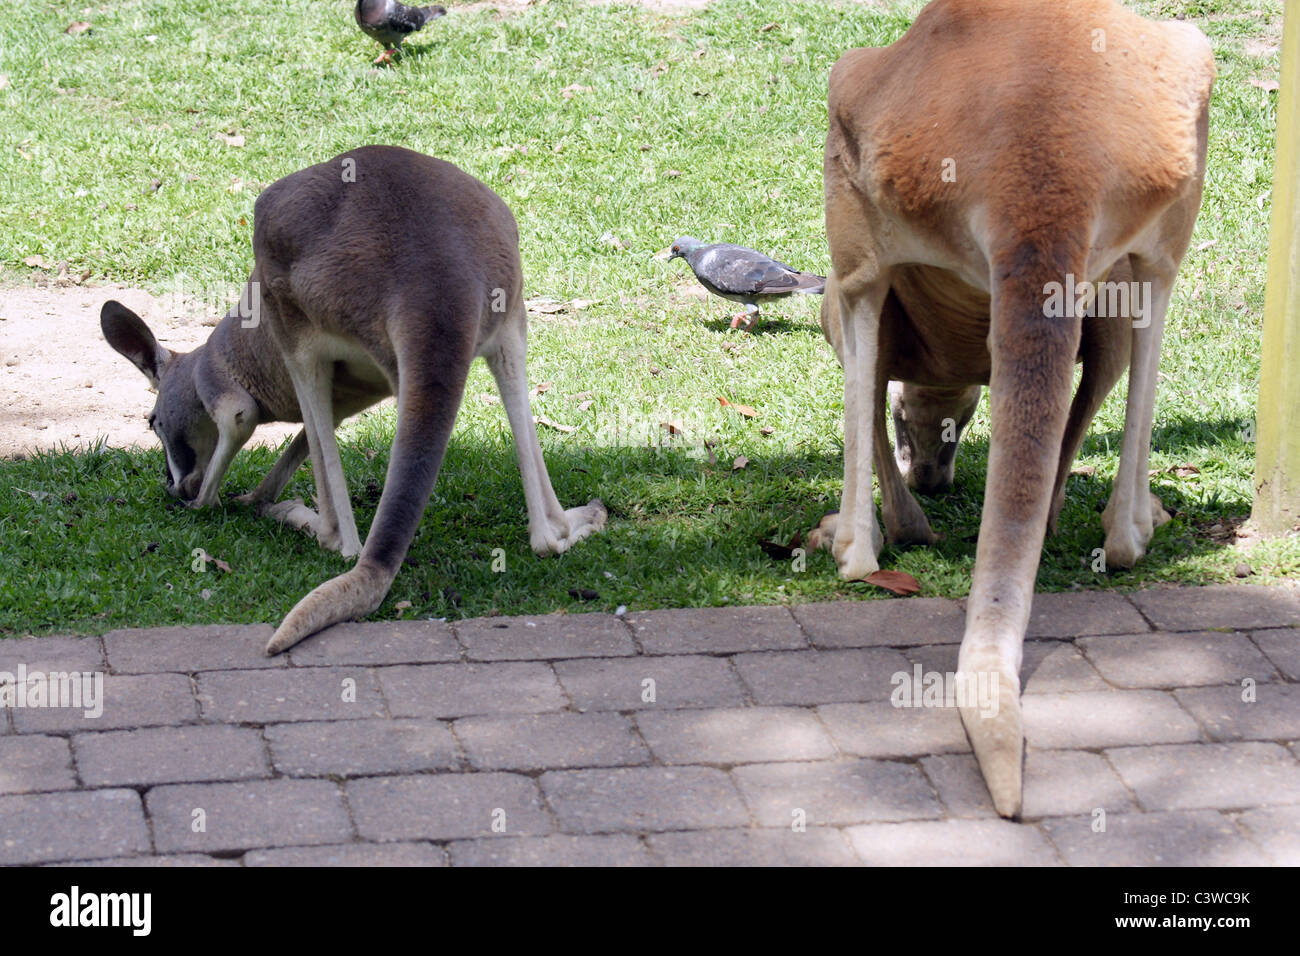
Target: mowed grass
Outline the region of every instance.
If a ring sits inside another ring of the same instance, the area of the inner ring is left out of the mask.
[[[922,5],[718,0],[705,10],[669,13],[557,0],[500,17],[487,8],[457,8],[412,39],[394,68],[372,68],[378,49],[353,26],[350,0],[196,1],[184,11],[154,0],[116,0],[76,13],[93,31],[68,36],[69,8],[3,0],[0,16],[0,278],[29,283],[28,255],[161,292],[178,280],[198,289],[242,281],[251,265],[252,204],[259,190],[279,177],[363,143],[395,143],[451,160],[499,192],[518,216],[528,296],[555,301],[532,316],[529,370],[535,412],[575,431],[540,430],[556,492],[567,507],[599,495],[611,509],[608,529],[561,557],[537,558],[528,549],[523,498],[507,424],[486,368],[475,367],[448,456],[408,560],[376,618],[459,616],[887,597],[875,588],[838,581],[829,555],[811,554],[802,570],[767,556],[759,540],[787,541],[837,505],[842,476],[842,374],[817,325],[816,298],[777,304],[754,336],[727,330],[730,303],[700,298],[683,265],[654,257],[680,233],[756,246],[809,270],[827,269],[821,190],[827,71],[843,49],[894,41]],[[1280,2],[1134,3],[1146,15],[1185,14],[1211,37],[1219,63],[1204,206],[1170,313],[1157,406],[1152,485],[1178,517],[1157,533],[1147,557],[1133,572],[1092,570],[1124,418],[1122,384],[1099,413],[1079,463],[1096,471],[1071,478],[1059,534],[1046,540],[1037,587],[1046,590],[1228,580],[1243,559],[1261,582],[1300,574],[1300,543],[1293,537],[1260,544],[1246,559],[1219,532],[1249,514],[1276,94],[1251,83],[1276,78]],[[200,513],[173,506],[162,491],[162,451],[102,449],[0,462],[0,634],[39,633],[178,623],[277,621],[306,591],[347,566],[306,537],[257,518],[228,499],[253,487],[275,458],[273,449],[247,449],[229,472],[223,507]],[[881,566],[912,572],[928,595],[964,596],[974,559],[987,456],[987,402],[963,442],[953,494],[922,502],[943,540],[933,548],[885,549]],[[393,414],[381,410],[343,427],[343,457],[363,535],[386,470]],[[288,493],[311,500],[310,468],[302,469]],[[195,548],[230,564],[193,571]],[[752,419],[720,404],[718,396],[755,409]],[[85,348],[108,348],[89,328]]]

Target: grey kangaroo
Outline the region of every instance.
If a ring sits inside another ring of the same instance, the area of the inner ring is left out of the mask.
[[[254,204],[254,265],[240,304],[230,310],[203,346],[185,354],[161,346],[139,316],[114,300],[102,306],[101,325],[106,340],[145,374],[159,394],[148,421],[166,451],[166,490],[196,508],[218,505],[221,482],[234,456],[262,422],[301,421],[304,426],[257,488],[239,499],[282,523],[313,533],[322,546],[359,559],[351,569],[317,587],[298,602],[275,631],[266,650],[275,655],[329,625],[374,612],[388,592],[416,531],[441,465],[472,361],[483,356],[496,380],[514,438],[525,493],[531,548],[539,554],[560,553],[605,525],[606,511],[599,499],[565,511],[552,488],[532,421],[525,368],[526,322],[517,227],[509,208],[489,188],[447,162],[392,146],[366,146],[289,175],[267,187]],[[337,423],[392,394],[397,398],[397,424],[383,493],[363,548],[358,535],[334,432]],[[292,475],[310,454],[318,510],[296,501],[278,501]]]

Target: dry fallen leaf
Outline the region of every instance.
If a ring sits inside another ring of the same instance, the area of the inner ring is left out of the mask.
[[[764,426],[760,428],[760,434],[765,436],[769,436],[774,433],[774,428],[770,426]]]
[[[588,92],[592,91],[592,87],[588,86],[583,86],[575,83],[565,88],[561,92],[562,98],[567,101],[572,99],[576,94]]]
[[[245,146],[245,138],[242,134],[218,132],[214,134],[214,138],[218,139],[231,147],[240,148]]]
[[[545,393],[551,389],[553,383],[549,382],[542,382],[535,386],[530,392],[531,395],[540,395]]]
[[[533,417],[535,423],[561,432],[568,433],[576,431],[576,426],[573,426],[557,423],[547,418],[546,416],[537,415]]]
[[[667,72],[669,68],[667,64],[661,61],[657,63],[651,68],[650,72],[651,78],[657,78]]]
[[[226,573],[232,573],[232,567],[224,560],[210,555],[209,558],[218,569]]]
[[[580,412],[585,412],[592,406],[593,402],[592,400],[585,400],[578,405],[576,409]]]
[[[746,456],[740,455],[735,458],[732,465],[732,470],[735,471],[744,469],[749,464],[749,460]]]
[[[495,395],[488,393],[480,393],[478,397],[483,403],[491,405],[496,404],[500,404],[500,399]]]
[[[756,417],[757,411],[750,406],[732,403],[723,396],[716,396],[722,406],[732,408],[743,416],[749,418]]]
[[[538,299],[526,300],[525,304],[528,311],[539,314],[551,314],[562,313],[566,311],[568,307],[564,302],[548,297],[536,298]]]
[[[866,582],[889,591],[894,594],[904,596],[915,594],[921,590],[920,584],[915,577],[905,572],[890,570],[879,570],[867,576]]]
[[[769,32],[780,28],[780,24],[776,22],[770,22],[760,27],[759,33]]]
[[[25,258],[23,261],[26,266],[33,268],[48,268],[48,265],[41,255],[33,255]]]
[[[675,436],[684,434],[684,428],[680,422],[674,421],[660,423],[661,428],[666,430],[670,435]]]
[[[1257,78],[1253,78],[1248,82],[1253,86],[1269,92],[1274,92],[1278,91],[1280,87],[1278,81],[1273,79],[1266,79],[1262,80]]]
[[[73,21],[65,28],[65,33],[69,35],[78,35],[91,32],[91,24],[84,21]]]
[[[408,600],[404,600],[396,603],[394,607],[397,613],[396,615],[399,619],[405,614],[403,613],[414,605]]]

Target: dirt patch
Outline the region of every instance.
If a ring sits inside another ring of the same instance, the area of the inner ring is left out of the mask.
[[[85,447],[101,437],[114,447],[157,447],[157,438],[146,428],[146,418],[155,398],[144,377],[106,343],[99,328],[99,311],[105,299],[116,298],[145,318],[163,346],[185,352],[206,341],[212,320],[176,314],[170,300],[116,285],[67,287],[17,287],[0,290],[0,457],[11,457],[38,449]],[[252,441],[276,445],[299,426],[285,424],[261,426]]]

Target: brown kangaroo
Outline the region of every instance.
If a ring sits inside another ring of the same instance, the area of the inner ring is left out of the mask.
[[[200,348],[182,355],[161,347],[140,318],[114,300],[103,305],[100,324],[107,341],[145,373],[159,394],[148,421],[167,451],[167,490],[196,508],[219,504],[219,487],[234,456],[263,421],[303,421],[304,427],[257,488],[240,499],[279,521],[314,533],[322,546],[360,559],[350,570],[318,586],[292,609],[267,644],[267,654],[279,653],[324,627],[373,612],[388,592],[420,522],[443,458],[472,360],[484,357],[496,380],[514,437],[527,505],[531,548],[539,554],[559,553],[604,526],[607,511],[599,500],[565,511],[551,486],[531,417],[525,366],[526,317],[516,223],[507,205],[485,185],[446,162],[397,147],[368,145],[287,176],[267,187],[254,204],[254,266],[243,295]],[[363,549],[359,540],[333,429],[341,420],[391,395],[397,396],[397,424],[385,486]],[[276,499],[310,453],[318,510]]]
[[[831,544],[842,578],[860,579],[875,571],[883,539],[871,500],[873,459],[881,480],[885,525],[896,540],[929,540],[930,529],[889,450],[883,411],[886,382],[898,378],[894,411],[915,411],[924,432],[934,430],[934,409],[968,419],[983,382],[990,386],[992,427],[985,498],[958,672],[959,681],[990,680],[1000,705],[990,710],[959,699],[961,716],[998,812],[1016,817],[1021,809],[1023,736],[1019,695],[1021,654],[1043,538],[1063,499],[1064,479],[1091,417],[1127,363],[1129,387],[1119,468],[1103,518],[1106,562],[1128,568],[1141,558],[1156,524],[1167,518],[1147,479],[1159,347],[1170,293],[1200,206],[1214,61],[1207,39],[1190,23],[1150,23],[1109,0],[1047,4],[1034,0],[935,0],[891,47],[852,49],[836,62],[829,81],[829,127],[824,160],[826,220],[832,267],[822,318],[845,372],[845,484]],[[1107,276],[1137,283],[1142,299],[1105,318],[1091,294]],[[938,461],[940,474],[908,476],[926,486],[952,479],[948,461]],[[1082,355],[1085,381],[1071,407],[1071,366]]]

